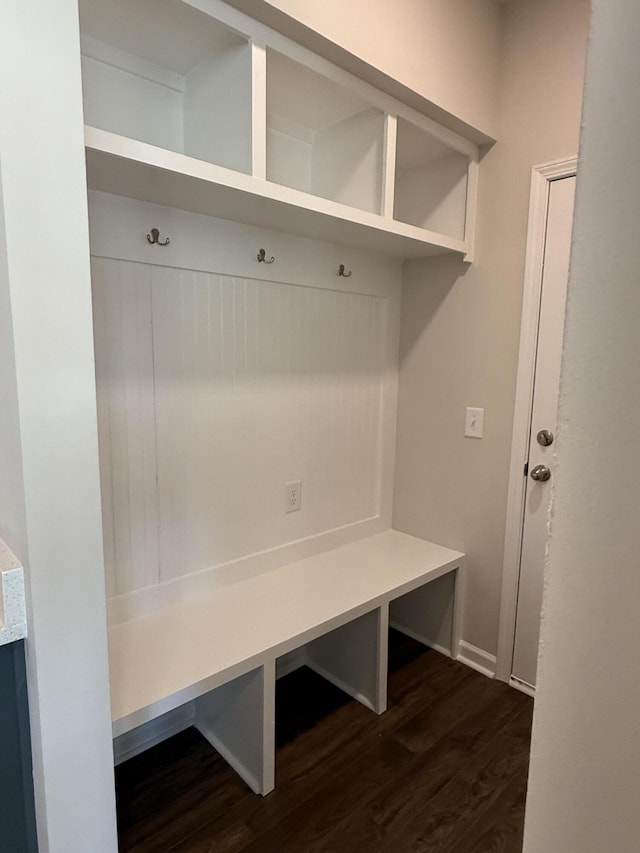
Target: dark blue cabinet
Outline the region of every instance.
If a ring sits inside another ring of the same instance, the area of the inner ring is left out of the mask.
[[[37,853],[34,806],[31,753],[24,651],[24,643],[19,641],[0,647],[0,850],[7,853]]]

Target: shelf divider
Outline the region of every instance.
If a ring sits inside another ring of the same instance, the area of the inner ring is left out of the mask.
[[[267,161],[266,139],[267,131],[267,110],[266,101],[267,95],[266,82],[267,74],[266,45],[253,41],[251,46],[252,62],[252,173],[255,178],[266,179]]]
[[[470,158],[468,172],[465,227],[464,236],[465,242],[468,248],[464,258],[467,263],[473,263],[474,259],[476,225],[477,215],[477,206],[479,175],[479,160],[477,155]]]
[[[396,157],[397,135],[397,116],[386,113],[385,118],[383,164],[382,199],[382,206],[381,210],[382,216],[389,219],[393,219],[394,212],[395,192],[395,179]]]

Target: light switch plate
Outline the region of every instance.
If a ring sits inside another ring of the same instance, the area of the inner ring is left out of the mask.
[[[476,438],[480,439],[483,438],[484,418],[484,408],[466,407],[465,426],[465,437]]]

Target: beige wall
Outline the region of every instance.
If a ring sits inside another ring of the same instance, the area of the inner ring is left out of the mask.
[[[414,90],[439,106],[490,136],[495,136],[495,100],[501,31],[500,8],[491,0],[356,0],[345,4],[343,0],[268,0],[269,5],[289,15]]]
[[[498,142],[482,162],[478,219],[479,230],[475,263],[469,267],[451,257],[407,263],[405,269],[394,525],[401,530],[464,550],[469,554],[470,586],[464,640],[492,654],[497,644],[507,487],[522,295],[530,173],[532,165],[577,154],[585,52],[589,18],[589,0],[516,0],[505,7],[505,29],[498,103],[497,128]],[[463,438],[465,405],[486,407],[485,438],[481,441]]]
[[[9,279],[9,260],[7,250],[1,167],[0,170],[0,538],[11,544],[15,552],[25,556],[27,548],[27,534],[23,487],[22,464],[20,451],[20,428],[18,410],[18,394],[11,313],[11,303]]]

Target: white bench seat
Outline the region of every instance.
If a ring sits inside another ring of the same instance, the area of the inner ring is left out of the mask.
[[[207,593],[196,600],[182,602],[111,627],[109,637],[113,731],[116,737],[195,698],[197,726],[255,790],[264,794],[273,788],[275,659],[305,645],[312,666],[378,713],[386,708],[387,633],[390,601],[406,596],[395,621],[400,629],[419,638],[425,634],[420,622],[421,602],[406,595],[453,571],[457,588],[452,630],[452,648],[457,644],[462,553],[393,530],[389,530]]]

